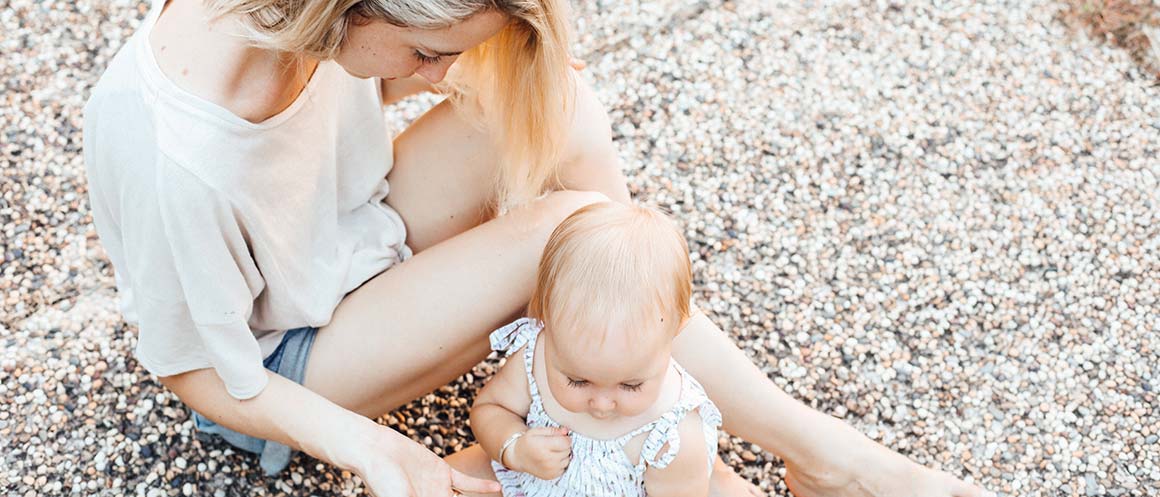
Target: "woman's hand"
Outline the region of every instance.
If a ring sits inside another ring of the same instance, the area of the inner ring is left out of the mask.
[[[162,383],[176,393],[191,408],[236,431],[267,440],[273,440],[301,450],[321,460],[355,472],[363,479],[371,493],[380,497],[451,497],[453,489],[478,493],[499,493],[501,488],[497,482],[476,479],[455,471],[433,453],[390,428],[342,407],[282,376],[268,372],[270,382],[260,394],[243,402],[230,396],[215,371],[207,368],[161,378]]]
[[[392,429],[376,424],[364,441],[363,447],[354,456],[357,460],[354,465],[355,472],[361,477],[372,494],[379,497],[449,497],[461,492],[482,493],[497,493],[501,490],[498,482],[479,479],[465,475],[453,469],[432,452]]]

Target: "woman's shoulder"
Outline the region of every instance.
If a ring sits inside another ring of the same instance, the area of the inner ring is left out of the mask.
[[[260,123],[290,107],[309,79],[314,67],[301,67],[286,63],[285,57],[269,50],[257,48],[245,41],[244,30],[236,18],[227,16],[214,19],[201,2],[193,0],[171,0],[155,22],[145,41],[160,71],[168,81],[188,93],[214,104],[251,123]]]

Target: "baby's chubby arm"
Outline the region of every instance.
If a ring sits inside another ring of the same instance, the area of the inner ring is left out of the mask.
[[[664,468],[649,467],[644,474],[646,494],[650,497],[707,497],[709,493],[710,468],[708,464],[710,460],[706,443],[701,425],[701,417],[694,411],[687,414],[678,425],[680,440],[679,451],[673,460]],[[666,446],[659,452],[663,453],[670,447]]]
[[[543,428],[528,429],[526,419],[531,402],[525,370],[523,353],[518,352],[510,355],[505,365],[481,390],[470,412],[471,427],[476,438],[489,456],[511,470],[528,473],[545,480],[554,479],[562,474],[570,461],[571,441],[565,429]],[[504,443],[515,433],[525,433],[503,455],[503,460],[499,460],[500,451]]]

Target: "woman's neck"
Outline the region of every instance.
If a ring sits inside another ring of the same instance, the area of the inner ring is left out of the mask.
[[[172,0],[165,8],[149,36],[151,48],[163,73],[177,86],[225,108],[245,120],[257,123],[276,115],[291,105],[305,87],[318,64],[317,60],[298,54],[292,54],[251,46],[245,36],[246,32],[240,16],[228,15],[213,19],[199,0]]]

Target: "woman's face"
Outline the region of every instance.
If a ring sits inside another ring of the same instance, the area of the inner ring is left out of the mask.
[[[508,21],[508,16],[494,11],[484,11],[448,28],[429,30],[398,27],[382,21],[368,20],[350,23],[346,36],[335,58],[336,62],[352,75],[361,78],[379,77],[385,79],[405,78],[418,74],[432,84],[440,82],[459,54],[480,44],[500,31]]]

